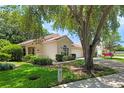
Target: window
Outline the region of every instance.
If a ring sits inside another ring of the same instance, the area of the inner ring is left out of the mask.
[[[66,55],[70,54],[69,53],[69,49],[65,44],[62,48],[62,50],[61,54]]]

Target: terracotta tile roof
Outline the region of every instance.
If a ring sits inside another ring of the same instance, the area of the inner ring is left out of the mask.
[[[34,39],[30,40],[28,40],[21,43],[18,44],[21,45],[22,45],[30,43],[34,41]]]
[[[66,35],[53,34],[46,36],[42,39],[41,38],[42,42],[42,43],[46,43],[52,41],[57,40],[65,36]],[[25,41],[21,43],[18,44],[20,45],[24,45],[32,42],[36,40],[34,39],[26,41]]]
[[[44,37],[45,40],[55,38],[61,37],[61,35],[57,34],[52,34]]]
[[[45,37],[44,36],[43,43],[51,42],[49,41],[57,40],[63,37],[64,37],[64,35],[54,34],[50,35],[49,35]]]

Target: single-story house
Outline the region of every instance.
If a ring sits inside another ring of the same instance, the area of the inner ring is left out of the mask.
[[[76,54],[76,57],[83,57],[83,52],[82,48],[80,44],[76,44],[74,43],[65,35],[52,34],[47,36],[46,36],[42,39],[40,39],[40,38],[36,40],[36,39],[25,41],[19,44],[19,45],[23,46],[24,53],[25,55],[29,54],[33,54],[41,56],[46,56],[52,59],[55,59],[56,54],[66,53],[67,54]]]

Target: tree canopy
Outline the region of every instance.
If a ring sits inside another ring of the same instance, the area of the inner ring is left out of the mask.
[[[6,39],[10,41],[12,43],[19,43],[26,40],[37,38],[41,36],[49,34],[47,30],[42,27],[42,22],[41,24],[40,20],[35,20],[36,16],[32,16],[32,18],[29,17],[29,15],[32,14],[28,12],[30,11],[28,6],[2,6],[4,7],[0,7],[0,17],[1,15],[0,22],[1,20],[0,25],[0,39]],[[32,19],[32,23],[31,21]],[[28,24],[29,23],[31,24]]]
[[[120,43],[121,37],[117,31],[111,31],[108,33],[104,34],[102,41],[103,44],[105,48],[111,51],[115,51],[119,44],[118,45],[119,41]]]

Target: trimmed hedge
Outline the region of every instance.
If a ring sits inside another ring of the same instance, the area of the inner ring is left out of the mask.
[[[11,55],[10,54],[2,53],[0,51],[0,61],[9,61],[11,59]]]
[[[56,59],[58,62],[63,61],[63,56],[65,55],[60,54],[56,54]]]
[[[47,57],[42,57],[36,56],[32,56],[30,60],[29,60],[32,64],[41,65],[52,65],[52,59],[51,59]]]
[[[1,49],[1,52],[6,53],[11,55],[11,60],[14,61],[21,61],[23,56],[23,49],[20,45],[12,44],[7,46],[6,46]]]
[[[66,61],[75,60],[75,56],[69,55],[67,56],[63,56],[63,61]]]
[[[76,58],[76,54],[72,54],[64,56],[65,55],[60,54],[56,54],[56,60],[59,62],[64,61],[75,60]]]
[[[63,56],[63,61],[67,61],[72,60],[72,56],[70,55],[66,56]]]
[[[76,54],[71,54],[72,58],[72,60],[75,60],[76,58]]]
[[[15,65],[14,64],[6,63],[0,63],[0,71],[9,70],[16,68],[15,67]]]

